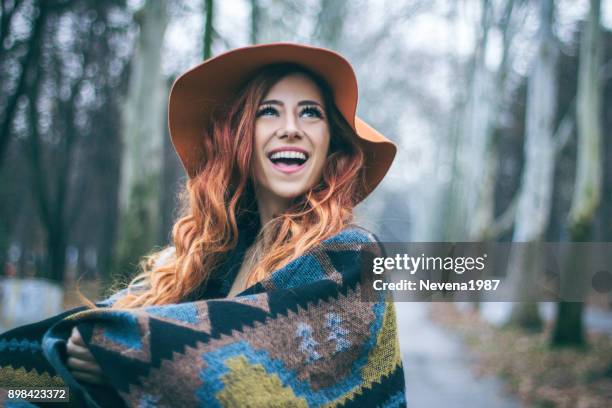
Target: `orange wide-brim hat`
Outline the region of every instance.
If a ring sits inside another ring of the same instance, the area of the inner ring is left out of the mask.
[[[281,63],[291,63],[299,65],[316,74],[326,81],[332,92],[334,101],[342,115],[354,130],[364,153],[364,164],[366,187],[364,198],[378,185],[387,172],[396,154],[396,146],[387,138],[356,116],[358,93],[356,76],[349,62],[339,54],[327,49],[292,43],[271,43],[240,48],[232,50],[209,59],[183,73],[174,83],[171,89],[169,99],[168,117],[170,134],[174,147],[184,166],[189,177],[194,177],[206,159],[201,148],[206,129],[210,129],[209,123],[212,119],[212,114],[218,106],[229,103],[259,70],[267,65]]]

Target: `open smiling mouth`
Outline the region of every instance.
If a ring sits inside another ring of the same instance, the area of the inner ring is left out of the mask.
[[[308,153],[301,151],[282,150],[278,151],[275,151],[267,155],[269,159],[272,163],[273,167],[282,172],[287,173],[292,173],[301,170],[305,165],[309,158]]]

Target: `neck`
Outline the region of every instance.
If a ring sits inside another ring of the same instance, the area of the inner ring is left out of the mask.
[[[257,201],[260,218],[261,226],[265,226],[268,222],[282,213],[288,208],[292,199],[279,197],[263,189],[256,189],[255,193]]]

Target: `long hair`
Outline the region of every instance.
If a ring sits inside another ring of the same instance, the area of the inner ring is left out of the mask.
[[[113,308],[124,308],[177,303],[187,298],[202,287],[222,266],[229,252],[237,246],[240,223],[252,223],[260,218],[256,207],[251,171],[256,114],[259,104],[273,85],[289,74],[297,72],[305,74],[317,84],[322,93],[330,131],[330,148],[320,181],[304,194],[293,199],[292,204],[283,214],[278,215],[260,229],[257,238],[260,256],[248,274],[247,285],[257,283],[324,240],[338,233],[353,221],[353,208],[364,193],[363,154],[354,131],[336,107],[330,89],[322,79],[298,66],[285,64],[264,67],[243,89],[233,102],[214,111],[211,129],[205,129],[206,137],[202,137],[203,160],[196,176],[188,180],[182,194],[183,210],[173,227],[172,238],[175,250],[173,256],[164,256],[166,249],[144,257],[140,264],[141,273],[133,279],[124,295],[114,302]]]

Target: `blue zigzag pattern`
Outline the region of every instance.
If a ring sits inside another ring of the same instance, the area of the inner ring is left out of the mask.
[[[155,316],[166,318],[194,325],[199,323],[198,312],[196,306],[192,303],[185,303],[185,304],[154,306],[146,308],[145,311]]]
[[[104,334],[106,338],[129,349],[142,350],[142,343],[140,329],[137,318],[132,314],[125,312],[116,312],[111,314],[114,318],[111,325],[110,323],[105,329]]]
[[[41,351],[41,347],[39,341],[28,341],[26,338],[20,341],[15,338],[8,341],[5,339],[0,340],[0,352],[7,350],[10,351],[14,351],[18,350],[21,352],[30,351],[33,353]]]

